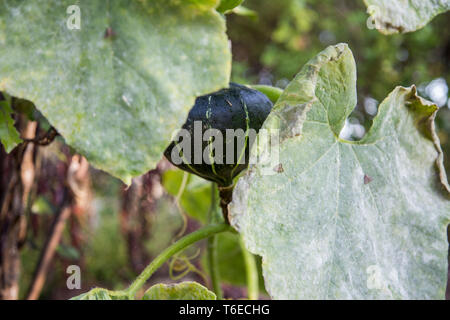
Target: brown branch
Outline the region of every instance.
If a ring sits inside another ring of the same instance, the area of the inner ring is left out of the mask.
[[[81,253],[77,261],[77,265],[82,266],[83,262],[82,247],[85,240],[85,236],[83,231],[92,217],[93,212],[91,207],[92,199],[91,181],[90,177],[89,166],[87,159],[79,155],[74,155],[72,158],[68,175],[67,183],[73,196],[72,215],[70,221],[70,232],[71,244]]]
[[[67,187],[65,191],[67,195],[63,201],[62,208],[54,219],[50,232],[40,256],[39,261],[35,270],[31,284],[26,297],[27,300],[34,300],[38,299],[44,285],[48,271],[58,245],[60,242],[67,220],[73,212],[76,214],[77,210],[81,210],[76,204],[85,203],[84,199],[88,199],[85,194],[85,185],[86,179],[82,179],[88,174],[89,165],[86,159],[78,155],[74,155],[71,160],[67,173]]]
[[[447,284],[446,288],[445,297],[446,300],[450,300],[450,223],[447,227],[447,239],[449,244],[448,255],[448,262],[447,279]]]
[[[0,146],[0,258],[0,299],[17,299],[19,293],[20,259],[19,249],[24,242],[26,234],[26,226],[25,211],[28,203],[30,186],[34,183],[34,156],[33,147],[23,143],[8,156]],[[36,124],[37,123],[26,121],[24,116],[20,116],[17,125],[27,138],[33,138],[35,134]]]
[[[71,206],[65,206],[58,214],[55,218],[49,235],[46,242],[43,250],[39,259],[38,265],[35,271],[32,282],[26,297],[27,300],[34,300],[38,299],[46,279],[46,276],[57,247],[59,243],[64,230],[65,224],[71,213]]]
[[[21,248],[25,242],[27,229],[27,213],[29,209],[31,201],[30,196],[31,191],[33,187],[35,181],[36,171],[35,164],[36,166],[36,152],[37,148],[33,144],[23,146],[23,150],[20,168],[20,175],[22,186],[22,211],[20,215],[20,231],[18,241],[19,248]],[[34,121],[28,121],[24,131],[24,137],[32,139],[36,136],[36,132],[38,124]]]

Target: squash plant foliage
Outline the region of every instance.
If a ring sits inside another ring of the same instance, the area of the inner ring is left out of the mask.
[[[193,243],[222,232],[238,232],[249,251],[262,257],[262,267],[266,289],[274,299],[432,299],[444,297],[447,273],[447,228],[450,222],[450,189],[443,165],[443,154],[434,127],[435,105],[418,96],[415,87],[396,87],[384,100],[369,132],[361,141],[345,141],[339,137],[344,124],[356,103],[356,66],[351,51],[345,43],[327,48],[306,64],[282,93],[266,88],[259,88],[276,102],[262,129],[279,131],[279,162],[270,175],[259,164],[251,164],[245,175],[237,181],[229,211],[230,222],[235,231],[225,223],[210,224],[182,238],[158,256],[127,289],[118,291],[96,288],[75,299],[133,299],[154,271],[172,256]],[[95,166],[130,184],[131,179],[155,167],[175,132],[182,126],[196,98],[228,87],[231,67],[231,54],[225,28],[225,15],[241,4],[243,0],[192,0],[92,1],[0,0],[0,89],[6,97],[0,104],[0,140],[8,153],[21,141],[11,116],[13,111],[7,99],[12,96],[30,100],[58,131],[69,145],[82,154]],[[436,15],[450,8],[448,0],[409,1],[401,10],[398,1],[365,1],[376,28],[385,33],[410,32],[420,28]],[[171,286],[157,284],[144,293],[143,299],[217,299],[219,295],[196,283],[187,282]],[[273,147],[265,144],[252,148],[252,153]],[[205,215],[197,215],[200,221],[206,221]],[[194,192],[207,192],[203,187]]]
[[[407,1],[399,0],[363,0],[367,6],[367,12],[371,15],[371,19],[367,22],[374,28],[385,34],[390,34],[415,31],[423,27],[432,19],[439,14],[450,10],[450,0],[411,0]]]
[[[195,101],[195,97],[227,86],[229,81],[231,56],[226,35],[224,18],[214,9],[215,1],[181,1],[167,0],[137,1],[117,0],[106,2],[85,0],[76,2],[79,9],[79,27],[71,24],[71,14],[66,14],[74,1],[19,1],[0,1],[0,91],[32,101],[41,112],[65,139],[67,143],[86,156],[91,163],[130,184],[132,177],[140,175],[155,167],[172,133],[183,124],[185,116]]]
[[[281,298],[423,299],[443,297],[445,290],[448,246],[446,229],[450,221],[449,187],[442,162],[443,157],[433,123],[437,107],[417,96],[415,87],[397,87],[382,103],[371,128],[363,139],[355,142],[342,140],[339,135],[349,114],[356,104],[356,69],[352,54],[345,44],[329,47],[309,62],[283,92],[263,128],[280,130],[280,162],[284,170],[274,175],[264,175],[257,164],[250,168],[248,175],[238,181],[232,206],[232,223],[242,234],[250,251],[262,256],[266,287],[274,297]]]

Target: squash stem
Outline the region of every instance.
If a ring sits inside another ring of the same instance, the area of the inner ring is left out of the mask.
[[[229,217],[228,215],[229,211],[228,206],[231,201],[232,201],[232,197],[234,186],[234,184],[231,185],[227,187],[218,187],[220,199],[220,206],[222,210],[223,217],[226,223],[229,224]]]

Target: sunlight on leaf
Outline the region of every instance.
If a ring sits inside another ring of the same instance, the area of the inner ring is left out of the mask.
[[[446,228],[450,221],[450,190],[443,166],[443,156],[434,127],[435,105],[417,96],[415,87],[397,87],[380,105],[371,129],[360,141],[344,141],[338,135],[356,104],[356,68],[353,56],[346,44],[340,44],[327,48],[308,63],[284,91],[264,125],[264,129],[279,129],[281,138],[279,159],[284,170],[269,176],[257,165],[251,166],[247,175],[238,181],[231,206],[231,221],[243,236],[247,247],[251,252],[262,256],[266,288],[274,299],[443,299],[447,275],[447,259],[448,245]]]

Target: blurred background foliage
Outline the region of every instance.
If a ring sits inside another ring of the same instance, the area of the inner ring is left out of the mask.
[[[416,84],[421,95],[435,102],[440,108],[437,119],[439,135],[446,154],[446,169],[450,170],[450,114],[448,92],[450,60],[450,26],[449,13],[437,16],[428,26],[414,33],[385,36],[367,27],[366,8],[361,0],[246,0],[242,8],[227,16],[228,33],[232,43],[233,61],[232,81],[240,83],[257,83],[285,87],[307,61],[327,46],[340,42],[348,43],[356,59],[358,76],[358,104],[342,133],[346,139],[360,139],[370,126],[379,104],[397,85],[408,86]],[[63,299],[76,295],[94,286],[116,289],[124,288],[152,258],[183,233],[190,232],[207,221],[211,205],[211,184],[196,177],[188,175],[166,164],[133,183],[128,189],[117,180],[95,169],[90,168],[92,201],[86,222],[81,224],[82,241],[75,245],[72,228],[66,228],[40,298]],[[48,185],[39,191],[30,208],[30,216],[34,226],[22,251],[21,294],[23,298],[29,284],[53,216],[58,209],[55,192],[59,184]],[[245,298],[245,272],[238,236],[233,234],[219,236],[220,269],[224,282],[225,297]],[[195,280],[208,285],[204,243],[200,243],[197,248],[191,248],[171,264],[172,273],[167,266],[156,273],[149,284],[175,281],[177,273],[183,275],[183,280]],[[50,173],[65,165],[71,152],[60,139],[42,154]],[[67,290],[65,269],[70,263],[82,266],[82,287],[81,291]],[[262,298],[267,297],[260,281]]]
[[[347,139],[359,140],[371,125],[371,121],[376,114],[378,105],[397,85],[408,86],[415,84],[418,88],[420,95],[433,101],[441,108],[437,121],[442,142],[448,151],[449,114],[448,93],[448,86],[450,79],[450,32],[449,13],[439,15],[424,28],[413,33],[386,36],[366,26],[368,17],[363,0],[284,0],[280,1],[260,0],[247,0],[244,6],[257,12],[258,17],[257,21],[237,15],[230,16],[228,20],[229,35],[232,41],[234,60],[232,78],[235,82],[251,82],[272,85],[284,88],[306,62],[327,46],[341,42],[348,43],[355,57],[357,68],[358,103],[342,135]]]

